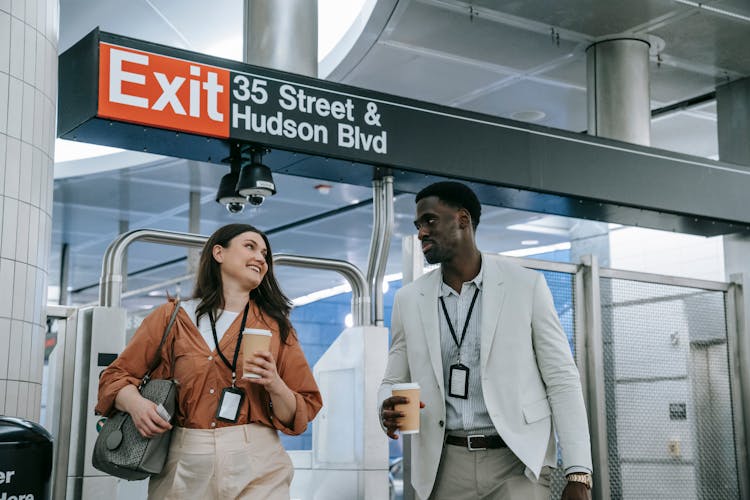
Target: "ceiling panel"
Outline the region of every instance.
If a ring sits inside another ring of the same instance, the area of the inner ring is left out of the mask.
[[[650,69],[650,81],[651,101],[659,101],[662,105],[683,101],[693,97],[711,92],[715,89],[717,82],[713,75],[708,75],[680,68],[667,64],[658,64],[651,60]]]
[[[710,2],[711,6],[723,9],[729,12],[746,16],[750,16],[750,3],[746,0],[714,0],[716,1]]]
[[[735,72],[746,75],[750,74],[750,22],[738,20],[724,16],[704,12],[696,10],[695,13],[675,23],[670,23],[650,32],[665,41],[664,53],[673,57],[694,63]]]
[[[187,9],[183,1],[176,2],[172,0],[149,0],[158,10],[160,14],[167,18],[176,31],[183,35],[195,50],[215,53],[219,49],[225,49],[228,44],[236,47],[234,51],[241,57],[242,52],[243,2],[235,0],[212,0],[208,2],[196,2]]]
[[[526,111],[540,111],[546,114],[544,119],[534,122],[538,124],[575,131],[585,130],[587,126],[586,92],[574,88],[543,84],[535,81],[522,80],[512,85],[503,88],[465,104],[465,108],[484,113],[510,118],[515,113]]]
[[[186,187],[191,187],[195,190],[206,190],[213,186],[217,186],[222,176],[229,172],[229,165],[223,165],[172,158],[166,158],[153,164],[122,170],[116,175],[124,180],[136,180],[155,181],[178,185]]]
[[[526,71],[565,56],[576,48],[577,43],[562,40],[557,45],[547,33],[541,34],[478,18],[471,19],[468,15],[417,2],[411,2],[391,35],[392,40],[418,47],[424,47],[436,51],[521,71]]]
[[[472,4],[553,26],[596,37],[623,32],[661,16],[674,12],[681,12],[688,8],[671,0],[629,0],[626,5],[620,2],[593,0],[475,0]]]
[[[573,85],[586,90],[587,82],[587,62],[585,53],[582,52],[571,57],[565,62],[537,75],[538,77],[564,83],[568,85]]]
[[[658,102],[659,106],[681,101],[713,91],[717,83],[717,79],[713,76],[664,63],[660,64],[651,59],[649,68],[650,72],[649,76],[650,82],[651,100]],[[538,75],[542,78],[562,82],[566,84],[578,86],[585,89],[587,84],[586,79],[587,63],[585,54],[581,54],[567,62]]]
[[[457,97],[507,77],[510,73],[502,73],[486,67],[464,63],[459,59],[447,59],[383,44],[376,44],[359,67],[344,82],[348,84],[405,97],[437,103],[446,103]],[[430,81],[431,85],[427,86],[423,84],[425,80]]]
[[[176,47],[187,48],[185,44],[171,27],[143,0],[135,0],[124,2],[112,0],[62,0],[60,11],[60,25],[59,52],[61,53],[97,27],[104,31],[137,38]]]

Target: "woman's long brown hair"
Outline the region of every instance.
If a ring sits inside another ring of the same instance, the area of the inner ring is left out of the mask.
[[[196,320],[199,321],[201,317],[209,312],[216,316],[218,310],[223,309],[225,304],[223,292],[220,264],[213,258],[213,247],[218,244],[227,249],[232,239],[245,232],[253,232],[259,234],[263,239],[267,247],[266,261],[268,268],[267,272],[259,286],[250,292],[249,296],[259,307],[262,313],[271,317],[277,321],[282,342],[286,342],[287,338],[293,332],[289,316],[292,306],[291,301],[283,294],[273,273],[273,261],[270,243],[266,235],[261,231],[249,224],[229,224],[218,229],[211,235],[202,250],[193,298],[201,299],[196,309]]]

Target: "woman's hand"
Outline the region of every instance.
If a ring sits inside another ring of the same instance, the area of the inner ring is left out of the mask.
[[[243,367],[244,373],[253,373],[258,375],[262,378],[246,378],[249,382],[263,386],[270,396],[273,406],[273,414],[287,426],[292,425],[297,405],[295,396],[291,389],[285,383],[278,373],[273,355],[270,351],[257,351],[251,358],[243,360]]]
[[[134,385],[128,385],[118,392],[115,402],[117,408],[128,413],[131,417],[139,433],[146,438],[151,438],[163,433],[172,428],[171,424],[163,419],[156,410],[157,404],[143,397]]]
[[[277,372],[276,364],[271,351],[256,351],[252,357],[243,361],[243,369],[244,373],[254,373],[262,378],[247,378],[252,383],[264,386],[267,392],[272,395],[282,393],[288,389],[286,385]]]

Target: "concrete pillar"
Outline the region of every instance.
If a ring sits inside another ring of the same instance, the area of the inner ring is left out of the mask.
[[[317,0],[245,0],[244,19],[245,44],[244,49],[244,61],[248,63],[301,74],[308,76],[317,77],[318,71],[318,61]]]
[[[47,270],[52,220],[53,166],[57,89],[58,1],[54,0],[5,1],[0,2],[0,413],[39,421],[42,373],[46,327]]]
[[[588,129],[590,134],[648,146],[650,141],[649,53],[649,44],[643,40],[618,38],[597,42],[587,48]]]
[[[719,155],[720,160],[750,167],[750,76],[721,86],[716,89]]]

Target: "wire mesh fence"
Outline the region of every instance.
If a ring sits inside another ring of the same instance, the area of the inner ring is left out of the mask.
[[[611,499],[733,499],[739,497],[728,358],[724,292],[607,278],[600,279],[602,335],[604,350],[605,390],[609,476]]]

